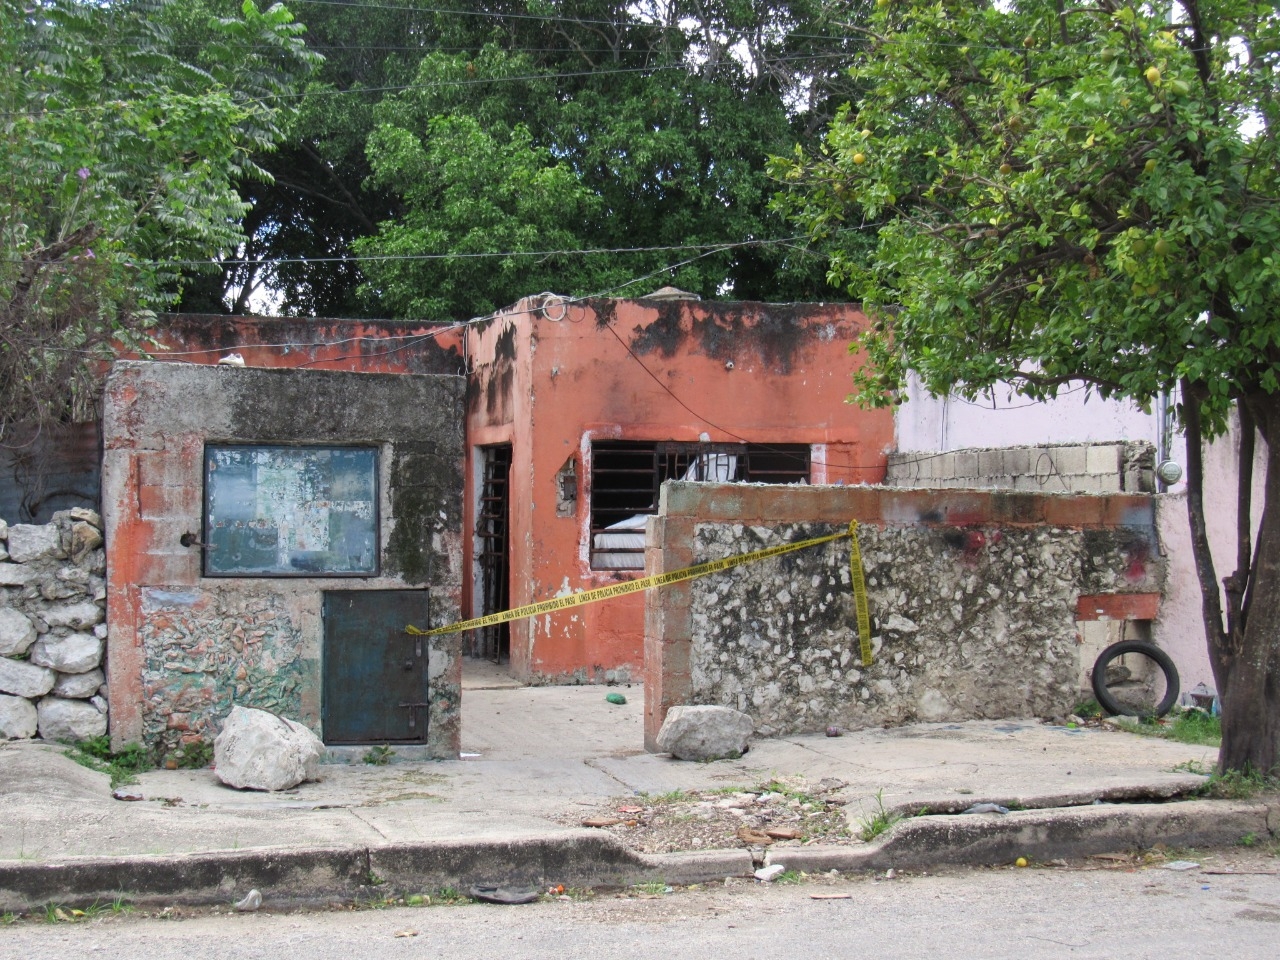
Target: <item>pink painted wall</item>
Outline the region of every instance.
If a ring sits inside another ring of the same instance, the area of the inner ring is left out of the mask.
[[[1146,413],[1132,403],[1086,398],[1083,390],[1065,394],[1050,402],[1036,404],[997,389],[995,404],[970,403],[956,398],[932,398],[913,380],[908,401],[896,411],[895,434],[899,451],[943,452],[969,448],[1139,440],[1158,445],[1161,427],[1156,412]],[[1201,615],[1201,595],[1191,551],[1184,482],[1179,482],[1157,498],[1157,520],[1161,549],[1168,561],[1166,586],[1159,616],[1153,625],[1153,638],[1177,663],[1183,691],[1202,683],[1214,689]],[[1238,436],[1236,431],[1207,447],[1204,454],[1206,519],[1219,580],[1234,569]],[[1258,522],[1265,462],[1259,452],[1254,469],[1254,521]],[[1186,449],[1183,435],[1173,432],[1168,456],[1185,467]]]

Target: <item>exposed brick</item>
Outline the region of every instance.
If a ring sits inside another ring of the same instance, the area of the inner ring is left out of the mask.
[[[1082,595],[1077,600],[1076,619],[1081,621],[1104,620],[1140,620],[1149,621],[1157,618],[1160,599],[1159,593],[1132,593],[1123,594]]]

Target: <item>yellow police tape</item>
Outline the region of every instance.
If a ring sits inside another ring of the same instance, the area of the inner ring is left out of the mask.
[[[411,625],[406,627],[406,633],[416,636],[431,636],[472,630],[595,602],[648,589],[685,581],[746,564],[846,538],[851,540],[850,565],[862,661],[865,667],[872,663],[869,614],[862,563],[857,535],[857,521],[852,521],[847,531],[764,549],[695,565],[678,570],[589,590],[535,603],[425,631]]]

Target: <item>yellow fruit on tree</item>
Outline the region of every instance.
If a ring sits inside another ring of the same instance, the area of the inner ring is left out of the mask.
[[[1159,83],[1162,75],[1158,67],[1153,65],[1145,70],[1145,77],[1150,84],[1155,85]]]
[[[858,152],[853,155],[852,160],[855,165],[860,165],[866,162],[866,158],[865,154]]]
[[[1013,170],[1012,166],[1007,162],[1001,164],[999,168],[999,172],[1003,175],[1009,175]]]
[[[1156,170],[1157,166],[1155,159],[1148,159],[1144,164],[1144,172],[1151,173]]]

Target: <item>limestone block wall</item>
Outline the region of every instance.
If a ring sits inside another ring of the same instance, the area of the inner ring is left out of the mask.
[[[1069,497],[977,491],[904,491],[880,487],[824,488],[667,484],[661,514],[650,522],[648,567],[650,574],[839,531],[856,518],[872,624],[873,664],[862,665],[855,619],[848,539],[800,551],[647,594],[646,744],[652,749],[666,709],[678,703],[721,704],[749,713],[763,735],[929,721],[1063,715],[1080,699],[1077,618],[1080,598],[1159,594],[1164,566],[1156,548],[1151,497]]]
[[[105,620],[105,559],[99,514],[91,510],[78,508],[55,513],[50,524],[0,524],[0,739],[43,738],[53,740],[81,740],[105,734],[109,723],[103,665],[107,631]]]
[[[970,449],[942,453],[926,452],[899,452],[890,454],[885,485],[913,488],[958,488],[1003,489],[1054,494],[1089,493],[1154,492],[1154,446],[1144,441],[1118,441],[1111,443],[1098,443]]]

